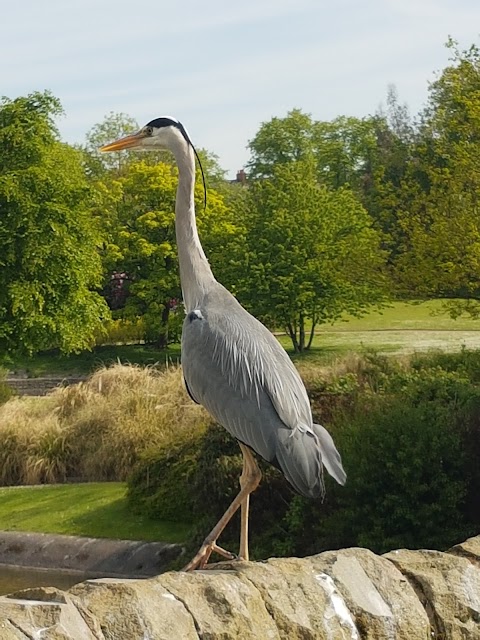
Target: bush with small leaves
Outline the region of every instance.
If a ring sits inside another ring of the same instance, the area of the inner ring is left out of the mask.
[[[6,381],[6,371],[0,367],[0,405],[8,401],[14,395],[14,391]]]

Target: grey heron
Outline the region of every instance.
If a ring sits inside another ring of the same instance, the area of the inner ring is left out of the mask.
[[[240,491],[222,517],[205,539],[199,551],[185,569],[205,568],[213,551],[230,559],[237,557],[248,560],[248,522],[249,496],[259,485],[261,473],[251,450],[279,468],[296,491],[304,496],[316,498],[324,495],[323,465],[338,483],[345,484],[346,478],[340,456],[331,437],[325,428],[313,422],[311,408],[304,384],[286,352],[268,329],[244,309],[232,294],[215,279],[198,236],[194,206],[195,160],[196,151],[184,126],[173,117],[160,117],[150,122],[137,132],[102,147],[103,152],[130,149],[152,150],[166,149],[173,153],[178,167],[179,176],[175,209],[175,221],[181,284],[186,314],[183,326],[181,351],[183,373],[187,390],[194,401],[204,406],[209,412],[239,443],[243,456],[243,469],[240,479]],[[239,507],[241,511],[240,553],[236,557],[217,545],[218,538]]]

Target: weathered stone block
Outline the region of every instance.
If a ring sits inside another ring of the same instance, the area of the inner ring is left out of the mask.
[[[416,550],[400,550],[391,552],[383,556],[393,562],[408,578],[414,586],[421,601],[428,612],[437,637],[451,640],[480,639],[480,569],[467,559],[448,553],[438,551]]]
[[[195,620],[195,625],[202,640],[279,640],[280,637],[276,626],[267,610],[260,593],[252,583],[238,578],[234,571],[220,570],[208,570],[192,573],[168,573],[157,577],[158,582],[177,598],[183,602]]]
[[[88,581],[72,588],[70,592],[75,599],[76,603],[90,613],[101,628],[101,640],[173,640],[177,638],[184,640],[199,640],[192,617],[181,601],[164,588],[156,578],[147,580],[128,580],[106,579]]]
[[[325,581],[323,577],[319,578],[315,573],[309,559],[271,559],[264,563],[239,563],[235,565],[237,576],[243,581],[251,582],[259,591],[267,609],[277,627],[281,640],[330,640],[334,638],[358,638],[353,619],[340,596],[334,593],[334,586]]]
[[[29,640],[28,636],[27,636],[19,630],[7,619],[2,618],[0,621],[0,638],[3,640]]]
[[[414,590],[402,574],[392,563],[368,550],[361,548],[351,548],[338,551],[325,552],[308,558],[317,577],[336,588],[338,594],[342,597],[347,609],[353,617],[357,634],[351,637],[376,640],[395,638],[395,640],[429,640],[431,630],[428,618],[416,595]],[[325,576],[331,579],[331,584]]]
[[[1,640],[39,638],[43,640],[98,640],[68,594],[56,589],[39,587],[34,589],[28,589],[0,599],[0,620]],[[12,626],[14,629],[13,633],[18,633],[18,635],[12,635]]]
[[[465,557],[469,559],[480,567],[480,536],[476,536],[468,539],[466,541],[456,545],[447,551],[455,555],[459,555]]]

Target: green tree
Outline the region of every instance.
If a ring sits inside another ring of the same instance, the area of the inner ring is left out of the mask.
[[[454,51],[451,63],[431,85],[428,105],[422,116],[422,122],[409,170],[403,184],[406,196],[400,220],[403,236],[402,252],[397,261],[397,278],[405,290],[422,297],[455,296],[478,299],[480,292],[480,227],[479,204],[480,182],[480,50],[475,46],[461,52],[451,40],[447,45]]]
[[[389,262],[393,263],[404,237],[404,230],[399,218],[405,199],[403,182],[412,158],[412,149],[416,131],[405,104],[400,103],[396,90],[392,85],[388,90],[386,111],[362,118],[339,116],[330,121],[316,121],[309,115],[296,108],[282,118],[276,117],[263,124],[249,145],[252,155],[248,167],[251,180],[262,179],[272,177],[276,166],[300,160],[311,160],[315,165],[316,182],[331,189],[350,188],[357,196],[372,218],[376,229],[381,232],[382,246],[389,254]]]
[[[309,114],[305,114],[299,109],[294,109],[283,118],[274,117],[268,122],[262,124],[255,137],[248,144],[251,154],[251,158],[247,166],[251,179],[270,178],[274,175],[275,167],[281,164],[289,164],[296,161],[312,159],[314,151],[314,143],[315,123]]]
[[[384,254],[379,250],[379,237],[367,213],[350,190],[341,188],[335,192],[317,184],[314,161],[309,160],[275,166],[273,178],[255,181],[250,187],[245,210],[243,241],[239,241],[235,266],[238,280],[236,290],[238,297],[255,314],[271,325],[285,327],[297,352],[308,349],[311,345],[316,325],[335,319],[343,312],[360,313],[369,306],[382,300]],[[310,336],[305,335],[310,324]]]
[[[101,283],[101,267],[98,251],[100,237],[89,209],[90,192],[84,174],[79,152],[60,142],[53,120],[62,112],[59,101],[47,91],[11,100],[4,98],[0,104],[0,343],[3,350],[32,352],[57,347],[66,352],[84,349],[92,344],[94,334],[108,310],[102,298],[95,290]]]
[[[376,140],[374,120],[370,118],[361,119],[352,117],[340,116],[329,122],[317,122],[314,135],[317,176],[320,183],[334,189],[347,186],[358,194],[362,192],[364,176],[368,166],[368,162],[376,145]]]
[[[172,315],[172,310],[180,306],[181,291],[178,273],[175,228],[175,202],[178,177],[177,167],[172,163],[158,162],[152,165],[145,161],[132,159],[127,171],[115,180],[108,178],[107,183],[98,180],[96,185],[97,207],[105,229],[104,261],[106,282],[117,286],[119,281],[116,276],[120,275],[122,289],[120,299],[114,297],[115,316],[127,319],[143,318],[146,328],[146,340],[164,348],[169,340],[169,328],[183,320],[182,309]],[[205,210],[202,179],[197,175],[195,197],[199,232],[210,260],[218,275],[223,272],[222,265],[228,254],[226,247],[235,230],[232,215],[226,208],[222,196],[212,189],[208,191],[208,204]],[[107,296],[112,304],[112,293],[119,293],[118,288]]]
[[[88,173],[93,176],[103,175],[107,172],[117,175],[121,173],[124,167],[128,165],[128,161],[132,156],[131,152],[124,151],[113,154],[104,154],[99,151],[100,147],[119,138],[129,134],[139,129],[138,123],[132,118],[124,113],[118,113],[110,112],[101,123],[96,124],[86,135],[85,154]]]
[[[331,121],[314,121],[311,116],[295,108],[283,118],[274,117],[268,122],[262,124],[258,132],[249,145],[252,156],[248,165],[250,178],[255,179],[272,177],[276,166],[302,160],[313,160],[316,168],[316,178],[319,183],[334,189],[347,186],[359,193],[362,188],[362,180],[371,154],[376,145],[375,119],[340,116]]]

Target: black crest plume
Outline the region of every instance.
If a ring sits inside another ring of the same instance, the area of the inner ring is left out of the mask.
[[[193,150],[199,165],[202,177],[202,181],[204,190],[204,209],[206,209],[207,201],[207,190],[206,181],[202,164],[199,156],[195,147],[182,123],[173,118],[167,117],[160,117],[149,122],[147,126],[158,128],[173,126],[179,130],[184,138]]]

